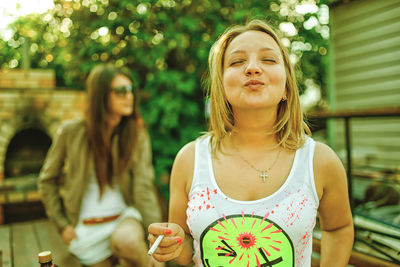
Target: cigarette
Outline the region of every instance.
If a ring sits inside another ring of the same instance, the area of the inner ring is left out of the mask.
[[[156,240],[151,247],[148,252],[148,255],[151,256],[152,256],[152,255],[155,251],[159,245],[162,240],[164,236],[165,235],[159,235]]]

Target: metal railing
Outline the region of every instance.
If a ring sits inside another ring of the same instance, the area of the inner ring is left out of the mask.
[[[352,174],[353,176],[352,167],[352,151],[351,128],[351,119],[356,118],[362,118],[385,117],[400,117],[400,107],[391,107],[389,108],[374,109],[364,110],[348,110],[329,112],[311,112],[306,115],[307,119],[311,120],[316,119],[343,119],[345,123],[345,140],[346,156],[347,164],[346,164],[348,184],[349,197],[351,205],[353,211],[354,203],[352,193]]]

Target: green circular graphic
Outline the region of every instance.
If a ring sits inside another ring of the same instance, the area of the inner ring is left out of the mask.
[[[203,232],[200,238],[200,246],[202,263],[206,267],[223,267],[227,266],[260,267],[272,266],[277,267],[283,266],[287,267],[294,266],[294,248],[292,242],[283,229],[270,220],[254,215],[243,214],[241,215],[234,215],[223,217],[210,224]]]

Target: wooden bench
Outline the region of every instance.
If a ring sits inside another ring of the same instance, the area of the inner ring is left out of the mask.
[[[52,251],[54,263],[61,267],[81,267],[81,265],[75,257],[69,253],[66,246],[54,226],[47,220],[37,220],[28,222],[5,225],[0,226],[0,267],[36,267],[39,265],[37,256],[40,251],[48,250]]]
[[[41,203],[41,196],[37,189],[37,176],[33,175],[25,175],[27,176],[9,178],[0,180],[0,225],[5,224],[24,221],[42,219],[46,217],[43,206]]]
[[[40,201],[41,197],[37,189],[37,177],[33,175],[28,175],[22,177],[12,178],[8,178],[0,181],[0,204],[16,203],[20,203],[24,202],[28,203],[31,202]]]

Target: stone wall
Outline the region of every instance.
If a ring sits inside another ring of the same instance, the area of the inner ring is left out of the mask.
[[[0,71],[0,88],[20,88],[24,89],[28,88],[32,89],[33,88],[54,88],[56,84],[55,83],[55,74],[54,70],[31,69],[27,71],[23,70],[8,70]]]

